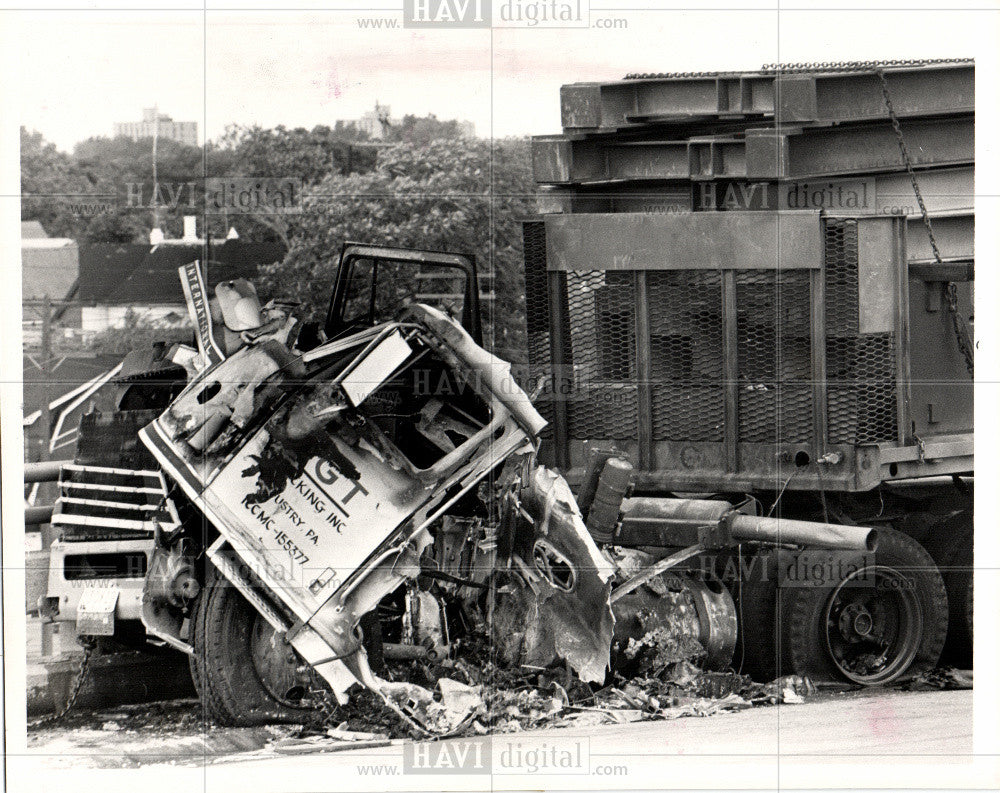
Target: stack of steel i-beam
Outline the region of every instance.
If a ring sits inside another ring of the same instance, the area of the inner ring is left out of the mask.
[[[615,82],[569,84],[560,91],[563,134],[533,138],[533,174],[542,191],[542,213],[590,213],[816,209],[855,215],[907,215],[907,255],[911,264],[937,266],[885,98],[888,94],[928,211],[942,260],[950,265],[973,263],[974,64],[967,61],[778,65],[755,72],[632,75]]]

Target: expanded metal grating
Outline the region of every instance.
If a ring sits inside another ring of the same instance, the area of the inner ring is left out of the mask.
[[[830,443],[864,444],[895,440],[897,436],[896,347],[894,335],[890,333],[861,334],[859,327],[858,231],[856,220],[827,220],[825,246],[825,297],[828,439]]]
[[[548,274],[546,268],[546,246],[544,221],[530,221],[522,224],[526,305],[526,324],[529,370],[529,392],[545,378],[551,378],[551,341],[550,326],[551,318],[548,295]],[[550,383],[536,401],[535,405],[539,412],[549,423],[540,435],[544,438],[551,438],[553,430],[552,388]]]
[[[722,441],[724,436],[724,388],[722,280],[720,271],[680,270],[648,272],[651,371],[652,427],[654,440]]]
[[[545,224],[524,224],[529,351],[532,378],[551,372],[567,407],[567,438],[637,440],[640,387],[637,355],[636,282],[647,278],[650,416],[653,442],[721,442],[726,438],[723,274],[722,270],[596,271],[545,272]],[[733,432],[739,442],[755,444],[812,443],[816,424],[813,374],[810,269],[740,269],[735,270],[735,340],[738,423]],[[897,440],[897,345],[894,333],[860,333],[858,228],[855,220],[826,219],[823,281],[826,371],[827,443],[864,444]],[[553,291],[560,295],[558,308],[566,327],[561,345],[551,343],[553,308],[548,302]],[[565,366],[553,372],[553,350],[560,347]],[[553,416],[551,401],[538,405],[547,419]]]
[[[566,273],[566,294],[569,337],[564,354],[568,373],[572,382],[572,393],[567,396],[570,437],[580,439],[599,438],[631,440],[637,436],[637,405],[634,274],[630,272],[600,271]]]
[[[809,280],[807,271],[743,270],[736,273],[739,440],[754,443],[789,443],[810,441],[813,429],[811,369]]]

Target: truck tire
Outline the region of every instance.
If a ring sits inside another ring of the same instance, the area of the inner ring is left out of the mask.
[[[828,584],[779,587],[781,610],[781,649],[794,673],[811,676],[815,680],[844,680],[863,685],[881,685],[920,674],[933,668],[940,658],[948,627],[948,600],[942,575],[930,555],[913,539],[893,529],[880,529],[878,549],[854,572]]]
[[[322,712],[315,694],[316,680],[297,653],[281,639],[238,590],[213,569],[207,576],[206,585],[199,598],[194,621],[194,655],[191,659],[191,670],[208,719],[227,726],[255,726],[272,723],[317,724],[322,720]]]
[[[729,584],[736,603],[739,631],[733,667],[740,673],[749,675],[758,682],[769,682],[781,676],[783,671],[779,662],[776,631],[777,595],[776,577],[778,568],[776,551],[764,551],[751,558],[750,570],[738,570],[738,580]]]
[[[189,658],[189,667],[194,687],[202,707],[202,715],[205,720],[220,724],[230,724],[231,716],[223,707],[222,703],[208,686],[205,671],[205,649],[203,620],[207,601],[207,591],[203,590],[196,604],[192,617],[192,639],[193,651]],[[210,567],[206,579],[214,584],[214,569]]]

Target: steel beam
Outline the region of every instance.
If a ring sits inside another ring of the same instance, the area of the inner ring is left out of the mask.
[[[607,186],[594,190],[582,189],[574,186],[549,189],[543,189],[536,198],[539,214],[608,213],[635,212],[652,212],[665,213],[691,211],[696,208],[692,196],[692,184],[687,181],[660,185],[640,186],[635,184]]]
[[[842,179],[804,180],[761,183],[740,182],[726,183],[679,181],[656,184],[624,183],[589,186],[555,186],[544,188],[537,199],[541,214],[560,213],[641,212],[676,212],[713,208],[762,210],[779,209],[824,209],[831,212],[846,211],[853,215],[902,215],[919,218],[919,209],[908,175],[904,173],[889,173]],[[931,215],[948,214],[971,215],[974,209],[974,166],[963,167],[919,171],[918,180],[926,206]]]
[[[583,83],[564,85],[561,89],[561,111],[563,128],[567,130],[610,131],[634,125],[640,119],[655,118],[686,119],[723,114],[740,115],[751,113],[759,117],[766,113],[773,113],[773,78],[745,78],[734,75],[728,78],[706,78],[621,81],[609,83]]]
[[[975,216],[971,212],[958,214],[931,216],[931,225],[939,251],[944,261],[968,261],[974,259]],[[907,257],[910,262],[919,263],[936,263],[930,244],[926,229],[918,215],[907,219],[906,237]]]
[[[752,205],[745,208],[764,209],[773,207],[784,209],[820,208],[835,212],[844,211],[854,215],[905,215],[909,217],[919,217],[919,209],[909,176],[905,173],[884,173],[857,178],[786,182],[777,185],[769,206]],[[956,168],[923,170],[918,173],[918,183],[928,211],[932,213],[972,212],[974,207],[974,166],[968,165]]]
[[[735,73],[704,77],[656,78],[598,83],[567,84],[561,88],[562,125],[565,131],[602,132],[635,128],[651,124],[673,124],[711,119],[722,121],[775,117],[781,122],[820,124],[887,119],[880,83],[873,71],[779,74],[755,72]],[[887,68],[885,72],[896,113],[901,117],[939,115],[974,111],[974,67],[968,63],[919,67]]]
[[[608,138],[576,139],[564,136],[543,136],[532,139],[533,180],[540,185],[610,185],[628,182],[714,180],[781,181],[856,176],[904,170],[896,136],[889,122],[874,123],[844,128],[759,128],[747,130],[745,140],[726,136],[704,136],[683,140],[616,141]],[[903,128],[913,164],[918,168],[961,167],[970,175],[974,161],[974,117],[908,120]],[[901,185],[886,185],[892,192],[902,189]],[[965,200],[970,200],[971,189],[966,191]]]
[[[690,179],[689,146],[687,141],[610,143],[598,140],[571,140],[562,136],[545,136],[532,139],[532,161],[535,182],[541,184],[563,184],[611,181],[615,180]]]
[[[779,122],[851,122],[888,118],[880,81],[874,73],[860,73],[784,75],[777,80],[776,91],[778,98],[776,115]],[[900,117],[943,115],[975,111],[975,68],[971,65],[953,65],[936,67],[884,70],[895,113]]]
[[[809,178],[903,170],[905,166],[900,153],[897,138],[890,123],[881,122],[856,127],[776,132],[772,129],[748,130],[746,138],[746,177],[752,180],[805,179]],[[931,120],[923,119],[907,121],[902,127],[913,166],[918,168],[969,165],[975,162],[974,116],[968,116]]]
[[[746,178],[745,144],[743,140],[725,136],[704,136],[683,140],[622,141],[605,138],[577,139],[564,136],[538,136],[532,139],[532,160],[534,181],[539,184],[577,184],[631,181]]]

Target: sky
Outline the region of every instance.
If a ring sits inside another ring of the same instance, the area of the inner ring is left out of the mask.
[[[726,10],[633,9],[646,4],[634,1],[613,8],[612,0],[591,0],[590,28],[462,30],[372,29],[363,25],[399,23],[401,0],[377,0],[391,11],[336,11],[230,10],[3,12],[8,42],[19,49],[16,96],[21,124],[38,131],[65,151],[86,137],[111,134],[114,121],[140,120],[142,108],[154,105],[177,120],[196,120],[202,137],[217,138],[229,124],[306,127],[359,117],[377,101],[390,105],[395,117],[408,113],[473,121],[479,136],[545,134],[559,132],[559,86],[569,82],[614,80],[631,71],[753,70],[768,61],[976,56],[970,32],[997,23],[996,12],[973,11],[933,12],[816,10],[827,2],[802,10],[768,8],[766,3],[725,2]],[[595,27],[603,21],[619,26],[611,30]]]

